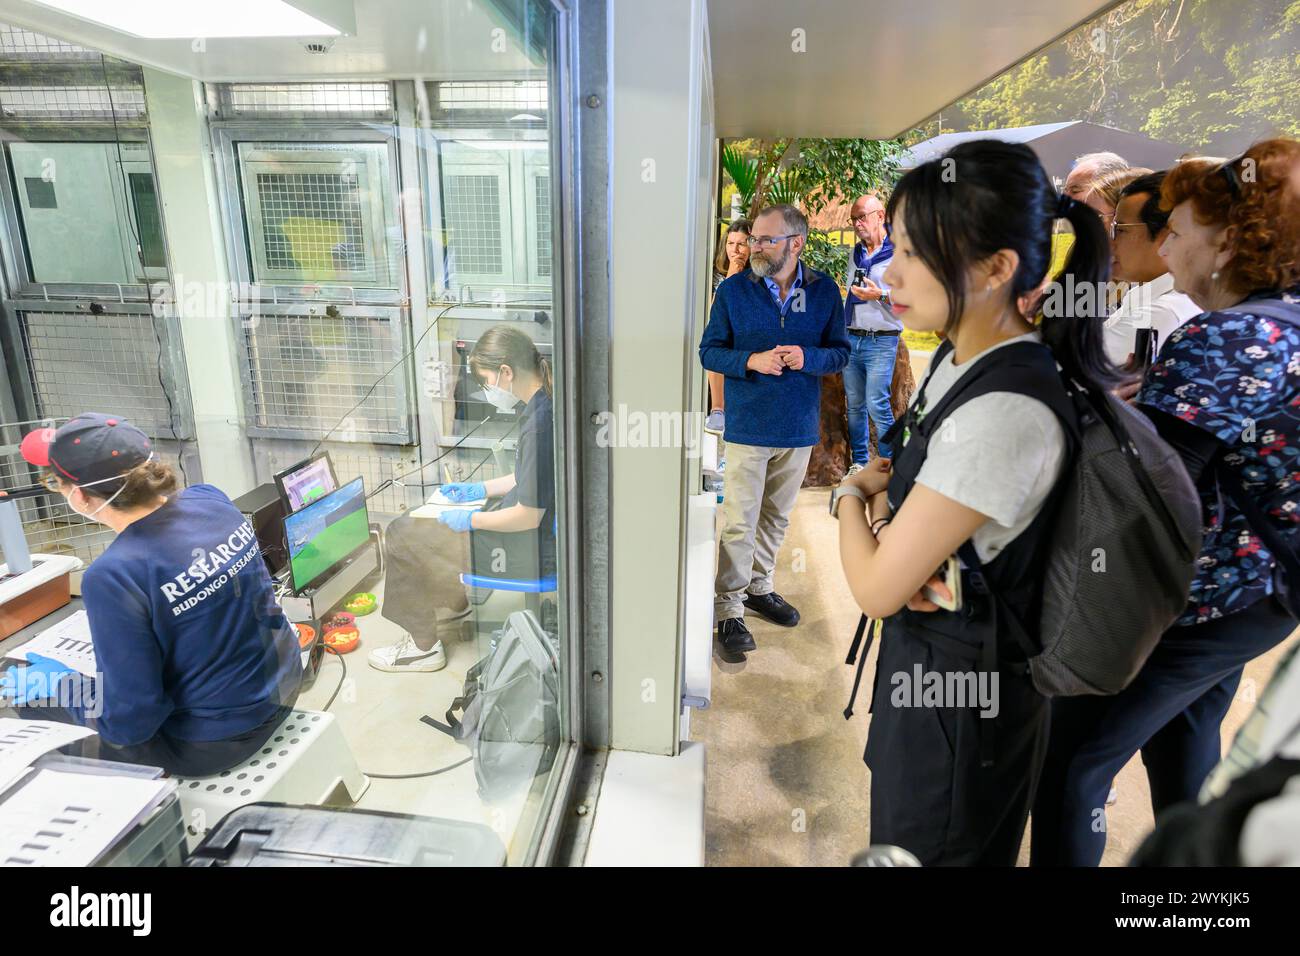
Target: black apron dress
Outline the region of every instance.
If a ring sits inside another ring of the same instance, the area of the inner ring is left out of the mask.
[[[963,604],[957,611],[915,612],[905,608],[883,622],[865,761],[871,771],[870,842],[900,846],[916,855],[924,865],[1015,865],[1046,750],[1048,730],[1048,701],[1032,686],[1026,661],[1036,650],[1036,626],[1041,599],[1041,563],[1063,481],[1059,483],[1031,524],[988,564],[981,565],[970,540],[961,547]],[[900,510],[925,460],[928,444],[949,412],[977,396],[997,391],[1025,394],[1045,402],[1058,416],[1067,432],[1067,469],[1072,459],[1077,418],[1049,348],[1028,342],[1005,346],[980,359],[931,409],[925,409],[925,385],[905,417],[892,430],[904,434],[894,458],[887,495],[892,514]],[[930,673],[939,675],[945,687],[985,688],[985,693],[965,693],[962,707],[953,692],[927,706],[915,684]],[[952,346],[944,342],[932,361],[932,370]]]

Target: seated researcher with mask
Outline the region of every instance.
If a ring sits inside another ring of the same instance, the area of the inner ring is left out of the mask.
[[[391,522],[385,533],[385,584],[381,615],[407,631],[397,643],[370,653],[369,666],[387,672],[438,671],[447,664],[437,626],[468,616],[470,608],[459,574],[469,567],[504,578],[521,579],[549,576],[555,573],[552,383],[550,368],[529,336],[511,325],[497,325],[480,337],[468,359],[469,368],[499,411],[519,413],[515,472],[484,481],[442,485],[442,495],[453,502],[471,502],[483,498],[502,498],[495,509],[446,509],[435,519],[405,515]]]
[[[0,697],[17,705],[22,717],[84,724],[99,733],[98,757],[155,766],[182,776],[208,776],[239,764],[261,747],[294,706],[303,673],[296,634],[280,609],[252,527],[222,491],[205,483],[177,491],[177,475],[153,453],[148,436],[122,418],[87,412],[59,427],[30,432],[20,445],[24,459],[42,469],[42,483],[62,496],[73,513],[110,527],[118,535],[82,575],[82,594],[97,658],[97,678],[85,678],[52,659],[33,656],[28,666],[10,669],[0,683]]]

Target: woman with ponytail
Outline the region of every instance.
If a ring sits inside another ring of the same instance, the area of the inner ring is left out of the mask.
[[[1058,194],[1033,152],[1023,145],[984,140],[966,143],[904,175],[887,206],[896,253],[886,276],[895,312],[909,328],[945,334],[905,418],[896,425],[894,461],[876,461],[838,487],[831,502],[839,519],[841,560],[852,594],[867,618],[883,622],[865,761],[871,769],[871,842],[901,846],[926,864],[1015,864],[1047,739],[1048,705],[1029,679],[1026,650],[987,596],[992,588],[1021,621],[1032,621],[1041,600],[1041,565],[1052,523],[1052,493],[1070,461],[1076,422],[1060,369],[1087,385],[1109,387],[1116,378],[1101,345],[1109,249],[1105,232],[1094,210]],[[1061,276],[1039,296],[1050,266],[1053,227],[1058,218],[1068,219],[1076,238]],[[1042,301],[1043,315],[1025,314],[1025,303]]]
[[[487,567],[505,578],[525,579],[555,575],[552,372],[530,337],[513,325],[498,325],[488,330],[476,343],[468,359],[469,368],[499,412],[519,412],[515,472],[483,481],[443,484],[442,496],[455,504],[497,499],[491,506],[445,509],[436,520],[404,516],[391,523],[386,532],[385,588],[382,615],[407,631],[397,643],[370,653],[369,666],[388,672],[436,671],[447,665],[438,626],[466,617],[471,609],[458,575],[471,567],[470,552],[483,557],[473,565]]]

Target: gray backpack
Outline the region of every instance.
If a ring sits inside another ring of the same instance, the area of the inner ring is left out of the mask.
[[[1085,399],[1081,454],[1069,479],[1048,560],[1040,628],[1041,653],[1029,660],[1034,685],[1046,696],[1119,693],[1134,678],[1164,632],[1183,611],[1201,545],[1202,514],[1199,497],[1177,454],[1158,435],[1147,417],[1109,395],[1090,394],[1075,383],[1066,382],[1075,397]],[[1292,545],[1283,540],[1249,495],[1223,470],[1221,457],[1216,464],[1220,487],[1233,498],[1277,558],[1278,592],[1294,615],[1300,608],[1288,569],[1297,565]],[[1300,309],[1293,303],[1255,300],[1231,309],[1300,326]],[[1106,556],[1106,573],[1094,573],[1088,557],[1100,548]]]
[[[426,715],[422,721],[470,746],[479,793],[485,800],[503,797],[551,768],[560,741],[558,656],[552,643],[531,612],[520,611],[510,614],[497,637],[494,650],[468,670],[462,695],[454,700],[447,711],[445,725]]]
[[[1064,474],[1046,565],[1037,647],[1028,662],[1035,687],[1045,696],[1108,695],[1122,691],[1136,676],[1162,635],[1185,609],[1202,538],[1202,508],[1199,496],[1178,454],[1158,436],[1152,423],[1141,413],[1108,393],[1090,391],[1071,381],[1072,394],[1082,411],[1074,466]]]

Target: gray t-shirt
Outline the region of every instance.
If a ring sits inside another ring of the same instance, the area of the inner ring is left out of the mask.
[[[1064,432],[1055,414],[1042,401],[1015,393],[993,392],[970,400],[951,413],[930,438],[926,459],[915,481],[991,519],[974,533],[973,542],[981,562],[989,563],[1026,528],[1042,508],[1063,467],[1066,446]],[[1006,340],[955,367],[951,351],[936,367],[925,391],[930,409],[982,357],[997,348],[1024,341],[1042,342],[1037,331]]]

